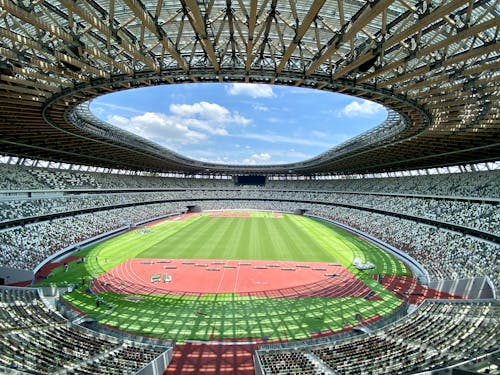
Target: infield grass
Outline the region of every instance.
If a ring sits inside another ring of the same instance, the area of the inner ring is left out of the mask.
[[[246,218],[236,217],[211,217],[204,215],[190,221],[189,226],[183,228],[154,243],[144,251],[138,254],[137,257],[146,258],[159,258],[172,257],[184,259],[272,260],[295,261],[317,261],[321,262],[336,261],[336,257],[330,249],[317,241],[315,237],[309,234],[309,229],[303,223],[311,223],[310,219],[285,214],[282,218],[272,218],[259,216]],[[152,228],[155,232],[172,225],[172,222],[166,222]]]
[[[321,331],[339,331],[346,325],[356,325],[355,313],[359,313],[365,318],[377,315],[385,316],[402,303],[372,278],[371,274],[408,275],[408,270],[400,261],[371,244],[350,233],[322,221],[294,215],[285,215],[277,219],[266,213],[252,213],[249,218],[233,217],[211,217],[207,215],[194,216],[186,220],[166,221],[153,226],[146,230],[133,230],[81,251],[76,255],[85,256],[86,262],[71,263],[68,273],[61,269],[56,269],[46,282],[64,285],[95,277],[130,258],[155,258],[260,260],[340,262],[367,285],[379,298],[374,300],[353,297],[341,298],[268,298],[243,296],[228,294],[197,296],[151,295],[141,295],[138,300],[130,301],[127,296],[110,293],[102,293],[105,302],[98,308],[95,304],[95,297],[81,286],[64,296],[66,300],[102,323],[111,325],[130,332],[180,341],[187,340],[211,340],[234,338],[303,339]],[[354,257],[376,264],[374,270],[360,271],[351,266]]]

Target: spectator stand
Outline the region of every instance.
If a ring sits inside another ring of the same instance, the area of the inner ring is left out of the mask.
[[[10,319],[1,319],[1,333],[0,368],[3,372],[49,374],[64,372],[70,374],[101,373],[114,374],[131,373],[145,375],[150,375],[164,372],[172,357],[172,344],[163,342],[159,345],[137,342],[128,338],[119,338],[90,330],[67,321],[56,311],[44,304],[39,290],[31,288],[0,287],[0,300],[2,314],[8,314]]]

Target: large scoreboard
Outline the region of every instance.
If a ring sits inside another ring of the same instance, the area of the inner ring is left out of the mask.
[[[235,176],[234,183],[235,181],[235,185],[240,186],[247,185],[260,186],[264,186],[266,182],[266,176],[256,175],[244,175],[240,176]]]

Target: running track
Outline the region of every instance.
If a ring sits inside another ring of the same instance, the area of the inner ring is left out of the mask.
[[[342,297],[347,296],[364,297],[370,294],[371,290],[342,265],[337,263],[257,261],[217,260],[187,260],[173,259],[165,260],[140,258],[127,260],[94,280],[92,290],[96,292],[110,291],[122,294],[161,294],[194,295],[225,293],[235,293],[269,298]],[[151,275],[161,275],[161,281],[151,282]],[[163,282],[165,272],[172,277],[172,282]]]

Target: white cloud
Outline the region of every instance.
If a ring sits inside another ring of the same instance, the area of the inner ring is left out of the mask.
[[[110,103],[98,102],[92,102],[91,105],[91,111],[98,114],[101,113],[101,114],[105,112],[105,108],[108,108],[113,110],[117,110],[121,112],[125,111],[126,112],[136,113],[137,114],[144,113],[144,111],[141,111],[132,107],[119,105]]]
[[[328,134],[324,132],[316,130],[312,130],[314,131],[311,131],[311,134],[316,137],[319,138],[323,138],[328,137]]]
[[[113,125],[117,126],[118,127],[123,128],[130,131],[128,128],[129,123],[129,119],[125,117],[117,115],[111,115],[107,117],[107,121]]]
[[[268,153],[259,153],[257,154],[252,154],[250,157],[243,160],[243,163],[251,165],[262,164],[267,161],[271,160],[271,155]]]
[[[258,104],[254,105],[253,104],[253,109],[256,111],[262,112],[266,112],[269,111],[269,107],[261,105],[256,105]]]
[[[222,136],[229,135],[226,129],[224,123],[220,123],[193,118],[171,117],[186,126],[190,128],[194,128],[205,132],[209,134]]]
[[[171,104],[169,107],[170,112],[174,115],[188,120],[191,126],[206,130],[213,134],[224,135],[228,134],[224,129],[227,124],[235,124],[245,126],[247,126],[251,121],[238,113],[237,111],[231,112],[226,108],[215,103],[210,103],[204,101],[192,104]]]
[[[257,98],[262,97],[267,98],[276,97],[270,85],[257,84],[243,83],[234,83],[228,86],[227,90],[230,95],[244,95],[249,96],[253,98]]]
[[[170,112],[167,114],[155,112],[151,112],[141,113],[137,116],[127,117],[119,115],[110,115],[107,119],[110,123],[145,138],[164,146],[171,148],[176,148],[180,145],[195,144],[207,140],[210,135],[223,136],[228,136],[227,126],[233,124],[244,126],[248,125],[251,121],[235,111],[231,112],[226,108],[215,103],[203,102],[191,104],[171,104],[169,108]]]
[[[144,114],[128,118],[122,116],[114,115],[108,117],[107,121],[128,131],[169,148],[177,148],[176,145],[180,144],[184,145],[189,144],[195,144],[206,139],[207,135],[189,128],[189,127],[173,118],[160,113],[146,112]]]
[[[214,121],[223,122],[226,118],[230,116],[229,110],[215,103],[210,103],[204,101],[192,104],[171,104],[169,107],[170,112],[176,115],[183,117],[193,117],[197,116]]]
[[[309,138],[299,137],[293,137],[276,134],[268,133],[241,133],[233,136],[237,137],[257,140],[270,143],[283,143],[300,145],[321,147],[324,148],[330,148],[334,144],[334,140],[329,140],[329,142],[318,140],[314,140]]]
[[[363,100],[362,102],[357,101],[353,101],[347,105],[341,110],[340,114],[344,116],[351,117],[368,117],[373,115],[379,113],[385,109],[382,105],[367,100]]]

